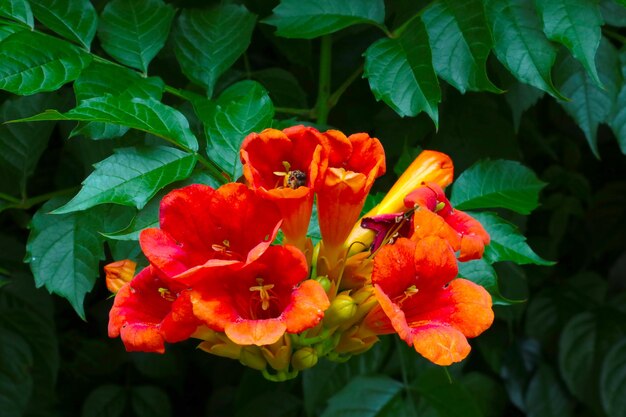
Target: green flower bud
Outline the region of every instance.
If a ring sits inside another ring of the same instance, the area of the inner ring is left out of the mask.
[[[329,328],[341,325],[344,322],[352,318],[357,311],[358,307],[353,298],[347,294],[343,293],[338,295],[331,303],[330,307],[325,311],[324,320],[324,325]]]
[[[331,288],[332,283],[331,282],[327,276],[319,276],[315,278],[316,281],[320,283],[324,290],[324,291],[328,293]]]
[[[291,364],[293,368],[298,371],[310,368],[316,365],[318,361],[318,357],[317,353],[314,348],[308,347],[304,347],[294,352],[291,359]]]
[[[258,346],[244,346],[241,350],[239,361],[244,365],[257,370],[265,370],[267,363],[261,351]]]

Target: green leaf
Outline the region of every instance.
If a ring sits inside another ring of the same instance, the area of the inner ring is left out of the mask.
[[[130,99],[135,97],[148,99],[149,97],[160,101],[164,90],[164,82],[158,77],[144,78],[134,71],[118,66],[96,62],[92,62],[81,74],[79,78],[74,82],[74,91],[78,102],[89,99],[106,95],[125,96]],[[99,122],[80,123],[71,133],[70,137],[82,134],[93,139],[108,139],[121,136],[128,131],[129,127]]]
[[[600,4],[601,14],[604,21],[607,25],[618,27],[626,27],[626,5],[617,3],[624,0],[600,0]]]
[[[480,222],[489,234],[491,238],[491,243],[485,248],[485,252],[483,258],[490,263],[505,261],[510,261],[520,264],[532,264],[548,266],[554,264],[554,262],[545,260],[539,256],[530,248],[526,242],[526,238],[521,234],[515,225],[499,217],[497,214],[488,212],[473,212],[469,214]]]
[[[552,368],[545,364],[541,364],[530,382],[525,397],[527,417],[566,417],[572,415],[573,405]]]
[[[511,109],[516,133],[519,130],[522,114],[536,104],[538,100],[542,98],[545,94],[543,91],[527,84],[521,83],[516,81],[516,82],[506,88],[507,92],[505,98]]]
[[[31,372],[34,363],[31,349],[24,339],[17,334],[2,328],[0,328],[0,361],[0,408],[4,416],[9,417],[21,417],[23,414],[30,399],[33,388],[33,380]]]
[[[88,122],[104,122],[134,128],[160,137],[191,151],[197,151],[198,147],[197,139],[191,131],[187,119],[178,111],[154,99],[130,98],[124,95],[120,96],[112,96],[108,95],[81,101],[77,107],[63,114],[55,110],[50,110],[35,116],[18,120],[14,122],[54,120],[68,120]]]
[[[428,36],[423,23],[418,19],[413,19],[399,37],[393,39],[387,38],[377,41],[366,50],[364,73],[377,100],[382,100],[401,116],[415,116],[423,110],[429,115],[436,125],[438,124],[438,114],[437,105],[441,100],[441,94],[436,76],[432,64],[431,51],[428,42]]]
[[[614,111],[610,116],[608,122],[618,141],[621,150],[623,154],[626,154],[626,82],[623,81],[626,80],[626,49],[624,47],[619,53],[622,81],[615,103]]]
[[[0,42],[1,42],[8,37],[13,34],[21,31],[25,31],[27,29],[23,26],[10,24],[1,24],[0,27]]]
[[[315,0],[304,2],[297,0],[282,0],[274,10],[272,15],[262,21],[277,27],[276,35],[289,38],[298,38],[309,39],[332,33],[352,25],[361,24],[369,24],[381,27],[384,23],[385,13],[384,1],[380,0],[348,0],[344,1],[322,0]]]
[[[27,181],[34,171],[41,156],[46,149],[48,141],[54,127],[55,123],[51,122],[41,123],[6,124],[0,125],[0,191],[15,195],[26,195]],[[38,113],[47,108],[59,106],[62,102],[59,96],[52,94],[40,94],[24,97],[18,97],[5,101],[0,108],[0,120],[4,121],[22,118]]]
[[[581,0],[535,0],[535,2],[543,21],[545,33],[549,39],[560,43],[566,46],[577,60],[581,62],[595,83],[601,86],[601,82],[596,69],[595,60],[596,53],[601,39],[601,27],[603,23],[597,1]]]
[[[420,374],[417,380],[416,388],[421,395],[431,406],[437,410],[440,417],[482,417],[483,415],[475,401],[465,387],[459,382],[450,380],[446,370],[439,368],[430,368]]]
[[[239,158],[239,148],[245,137],[252,132],[259,132],[265,128],[270,127],[274,113],[274,108],[266,90],[258,83],[254,81],[243,81],[233,85],[223,92],[216,102],[207,100],[195,100],[194,107],[199,118],[203,122],[208,140],[207,153],[210,159],[216,163],[235,180],[241,175],[241,166]]]
[[[77,78],[82,70],[91,62],[91,56],[68,43],[40,33],[28,31],[19,31],[0,42],[0,88],[19,95],[28,95],[46,91],[52,91]]]
[[[556,47],[549,42],[542,30],[542,25],[540,19],[535,10],[533,0],[485,0],[485,9],[494,39],[494,50],[498,59],[517,79],[547,92],[557,98],[564,98],[554,86],[551,77],[551,70],[556,58]]]
[[[165,3],[161,0],[114,0],[106,5],[101,15],[101,21],[98,31],[98,36],[105,51],[119,62],[125,65],[138,69],[144,73],[147,73],[149,63],[163,47],[167,39],[175,12],[174,7]]]
[[[600,72],[599,76],[605,88],[599,88],[593,80],[580,64],[571,57],[567,57],[559,63],[556,68],[555,80],[560,90],[571,99],[567,101],[559,102],[565,111],[572,117],[583,131],[593,153],[599,158],[599,151],[597,145],[597,129],[599,124],[609,121],[617,95],[621,79],[618,57],[614,47],[604,38],[596,54],[596,61]]]
[[[462,385],[469,393],[485,417],[499,417],[503,415],[503,412],[507,405],[508,399],[503,385],[500,380],[495,379],[482,373],[472,371],[463,375],[461,381]]]
[[[269,68],[252,73],[252,78],[260,83],[266,88],[273,103],[277,106],[297,108],[307,108],[306,92],[301,87],[296,77],[291,73],[281,68]]]
[[[55,215],[83,210],[100,204],[111,203],[135,207],[140,209],[162,188],[168,184],[188,177],[195,166],[197,156],[170,147],[160,146],[153,147],[117,149],[113,155],[95,165],[95,171],[83,181],[83,186],[78,194],[64,206],[54,211]]]
[[[225,5],[209,9],[197,10],[183,10],[177,20],[174,32],[175,53],[183,72],[188,78],[206,89],[208,98],[212,96],[214,87],[218,77],[234,64],[239,57],[248,47],[255,24],[256,16],[248,11],[244,6],[230,5]]]
[[[33,16],[30,5],[27,0],[0,0],[0,17],[6,17],[6,18],[20,22],[32,28],[34,27],[34,21]]]
[[[137,417],[167,417],[172,415],[171,404],[168,396],[166,392],[159,388],[151,386],[139,386],[131,388],[130,397],[131,406]]]
[[[524,302],[524,300],[511,300],[501,295],[498,285],[498,278],[495,270],[489,263],[482,259],[465,262],[459,262],[459,274],[458,276],[469,280],[484,287],[490,293],[494,305],[509,305]]]
[[[35,17],[48,28],[60,35],[83,46],[88,50],[95,35],[98,22],[97,12],[89,0],[30,0],[30,4],[33,10]]]
[[[593,371],[595,358],[597,354],[597,324],[595,316],[587,312],[578,315],[571,319],[564,328],[559,341],[559,350],[558,361],[562,376],[568,387],[573,394],[580,397],[584,397],[587,391],[593,389],[594,385],[591,378]]]
[[[455,182],[452,189],[451,202],[454,207],[461,210],[468,210],[482,208],[506,208],[522,214],[530,214],[538,205],[539,193],[547,184],[539,180],[532,170],[515,161],[499,160],[494,161],[486,160],[478,162],[463,172]]]
[[[485,18],[483,5],[481,0],[469,0],[461,2],[452,0],[438,0],[430,5],[424,12],[422,16],[428,35],[432,51],[433,65],[439,76],[463,93],[468,90],[475,91],[481,91],[502,92],[489,79],[486,72],[486,64],[493,42]]]
[[[338,392],[328,400],[328,406],[325,411],[321,414],[321,417],[336,417],[345,416],[374,417],[402,390],[403,385],[387,376],[358,376],[353,379]]]
[[[116,385],[101,385],[90,393],[85,400],[82,407],[81,417],[122,417],[127,401],[127,394],[123,387]]]
[[[101,222],[101,213],[97,210],[93,210],[63,215],[54,215],[48,213],[60,205],[61,201],[56,199],[48,202],[35,213],[30,226],[31,230],[27,245],[26,262],[30,263],[37,287],[45,286],[50,293],[54,293],[67,299],[81,318],[85,318],[83,302],[86,293],[92,289],[96,279],[99,275],[99,261],[104,259],[104,254],[102,246],[102,237],[97,233],[97,229]]]
[[[603,363],[600,378],[600,390],[604,409],[609,417],[618,417],[626,415],[626,339],[622,339],[619,343],[615,344],[609,351]]]

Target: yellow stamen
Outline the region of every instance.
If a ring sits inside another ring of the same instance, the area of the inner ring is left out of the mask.
[[[402,298],[397,301],[397,304],[400,305],[409,298],[419,292],[419,289],[415,286],[417,285],[412,285],[406,289]]]
[[[161,297],[168,301],[174,301],[176,300],[176,296],[175,296],[167,289],[162,287],[158,289],[159,294],[160,292]]]
[[[274,288],[274,284],[263,285],[263,278],[256,278],[256,280],[259,285],[250,287],[249,290],[252,291],[259,291],[259,296],[261,300],[261,306],[264,311],[268,309],[270,305],[270,301],[271,297],[268,291]]]

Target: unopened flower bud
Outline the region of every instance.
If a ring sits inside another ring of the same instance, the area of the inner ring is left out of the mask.
[[[126,259],[107,264],[103,267],[106,275],[106,284],[109,291],[116,294],[122,286],[131,281],[134,275],[136,267],[136,263],[128,259]]]
[[[314,348],[310,347],[304,347],[293,353],[291,360],[291,364],[294,369],[299,371],[310,368],[316,365],[318,361],[318,357],[317,353]]]
[[[352,318],[357,310],[357,305],[352,297],[345,293],[341,293],[331,303],[330,307],[326,311],[324,317],[324,325],[329,328],[335,327]]]
[[[257,346],[245,346],[241,348],[241,353],[239,359],[242,364],[251,368],[258,370],[263,370],[267,367],[267,363],[259,347]]]
[[[315,278],[316,281],[320,283],[325,292],[327,292],[328,293],[331,288],[332,283],[331,283],[330,279],[326,276],[319,276]]]
[[[289,365],[292,351],[291,344],[291,338],[286,334],[275,343],[271,345],[266,345],[261,347],[261,352],[268,363],[274,370],[279,371],[287,369]]]

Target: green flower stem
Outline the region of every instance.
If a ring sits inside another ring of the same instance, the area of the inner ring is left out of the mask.
[[[356,69],[341,85],[337,90],[330,95],[328,102],[329,109],[331,109],[336,105],[340,98],[351,84],[363,73],[364,66],[362,65]]]
[[[326,35],[321,38],[320,56],[319,79],[317,103],[316,104],[317,124],[323,125],[327,124],[329,110],[330,110],[329,104],[331,77],[332,42],[330,35]]]
[[[20,199],[9,195],[4,193],[0,193],[0,199],[2,199],[12,203],[17,204],[21,203],[21,201]]]

